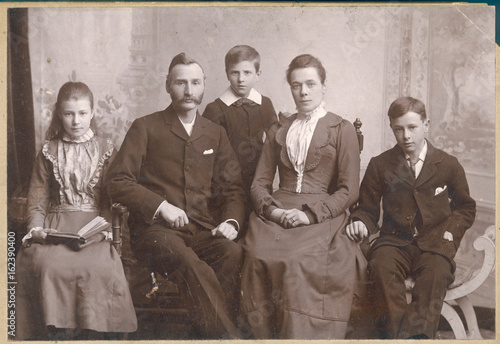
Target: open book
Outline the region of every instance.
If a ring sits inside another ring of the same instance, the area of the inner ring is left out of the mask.
[[[106,221],[104,217],[97,216],[78,231],[78,233],[60,232],[49,233],[47,236],[47,240],[50,242],[65,242],[69,240],[76,240],[85,243],[87,239],[94,235],[111,227],[110,223]]]

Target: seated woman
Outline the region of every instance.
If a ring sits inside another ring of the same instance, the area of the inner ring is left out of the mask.
[[[325,110],[324,101],[326,72],[320,61],[311,55],[300,55],[293,59],[288,68],[287,77],[298,113],[287,117],[280,116],[279,123],[272,127],[262,152],[251,189],[255,210],[250,216],[248,232],[243,242],[246,253],[242,274],[242,312],[255,338],[323,339],[344,338],[351,309],[356,268],[355,245],[345,234],[348,207],[357,200],[359,183],[359,146],[353,125],[339,116]],[[272,194],[272,186],[277,166],[279,171],[279,189]]]
[[[16,339],[85,339],[92,331],[103,332],[133,332],[138,327],[130,293],[119,255],[110,244],[108,232],[96,233],[83,244],[53,244],[47,240],[47,234],[53,232],[76,232],[96,216],[101,215],[109,219],[110,202],[103,181],[106,170],[115,153],[111,142],[96,136],[90,127],[94,115],[92,94],[87,85],[79,82],[68,82],[62,86],[58,94],[51,124],[47,132],[47,139],[36,159],[28,195],[28,233],[23,239],[23,245],[17,257],[16,330]]]

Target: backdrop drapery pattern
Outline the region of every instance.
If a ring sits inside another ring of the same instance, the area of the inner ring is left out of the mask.
[[[164,87],[168,64],[173,56],[183,51],[199,60],[206,74],[205,96],[200,107],[201,111],[227,88],[228,82],[224,70],[224,54],[236,44],[250,44],[260,52],[262,73],[256,87],[261,93],[271,98],[277,111],[290,112],[295,111],[285,73],[288,64],[297,54],[310,53],[321,59],[327,71],[326,108],[353,122],[358,117],[362,120],[366,146],[361,155],[362,175],[370,159],[395,143],[386,116],[389,104],[399,96],[410,95],[424,100],[431,121],[430,140],[438,147],[458,157],[466,170],[472,196],[479,203],[476,223],[464,239],[462,247],[467,248],[484,228],[495,221],[495,150],[495,78],[494,8],[483,6],[399,6],[351,7],[318,5],[309,7],[194,7],[80,8],[29,8],[29,31],[36,145],[39,150],[49,122],[58,89],[67,80],[85,81],[95,93],[98,134],[111,138],[118,147],[134,118],[165,108],[170,101]]]

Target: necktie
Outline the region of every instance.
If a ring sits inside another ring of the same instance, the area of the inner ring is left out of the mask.
[[[414,230],[413,236],[417,236],[421,228],[423,223],[421,214],[419,209],[417,207],[417,210],[414,218],[411,224],[411,228]],[[415,179],[416,177],[416,173],[415,164],[412,163],[411,158],[408,158],[410,169],[414,177]]]
[[[258,104],[251,100],[247,98],[241,98],[232,104],[237,107],[241,107],[243,105],[247,105],[251,107],[258,105]]]
[[[416,179],[416,172],[415,165],[412,163],[411,158],[408,158],[409,166],[410,164],[410,169],[412,173],[412,174]]]

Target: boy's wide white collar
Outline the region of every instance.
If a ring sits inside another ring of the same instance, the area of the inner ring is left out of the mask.
[[[229,86],[219,98],[228,106],[230,106],[235,102],[241,98],[241,97],[236,95],[232,90]],[[262,104],[262,95],[257,91],[253,88],[252,88],[247,99],[251,100],[260,105]]]

